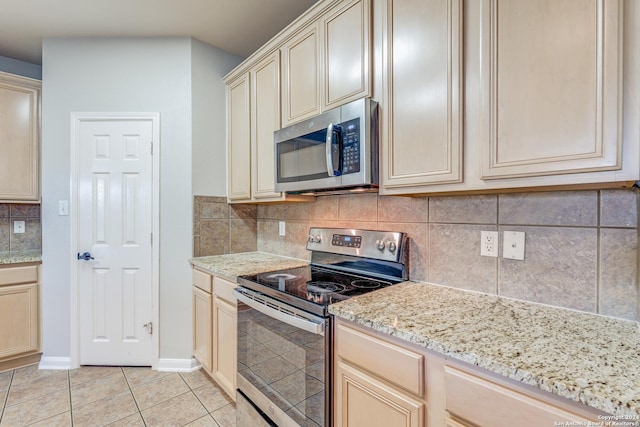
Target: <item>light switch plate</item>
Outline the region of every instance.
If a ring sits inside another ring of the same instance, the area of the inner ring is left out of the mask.
[[[518,260],[524,260],[525,244],[525,232],[504,231],[503,240],[503,258]]]
[[[286,235],[285,222],[286,221],[279,221],[279,237],[280,235],[282,237]]]
[[[69,209],[68,200],[59,200],[58,203],[58,215],[61,216],[68,216],[69,214]]]
[[[25,233],[25,221],[14,221],[14,234],[20,234]]]

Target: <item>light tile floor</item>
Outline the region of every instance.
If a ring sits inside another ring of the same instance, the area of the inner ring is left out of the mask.
[[[235,426],[235,405],[207,374],[202,371],[187,373],[174,373],[153,371],[149,368],[129,367],[83,367],[70,371],[38,370],[37,364],[0,374],[0,426],[120,426],[207,426],[220,427]]]

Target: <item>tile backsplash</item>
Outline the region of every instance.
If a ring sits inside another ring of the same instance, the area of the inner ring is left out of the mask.
[[[0,203],[0,252],[32,250],[41,250],[41,225],[40,204],[18,204]],[[14,221],[25,221],[25,233],[14,233]]]
[[[366,194],[317,197],[314,202],[249,205],[226,205],[224,197],[215,202],[195,201],[199,217],[195,219],[194,254],[208,255],[255,250],[304,259],[310,259],[305,247],[308,230],[310,226],[349,227],[403,231],[410,236],[410,279],[422,281],[633,320],[639,320],[638,263],[638,209],[639,193],[635,190],[594,190],[484,195],[443,196],[418,198]],[[524,231],[526,236],[525,261],[501,259],[503,231]],[[482,230],[500,231],[499,258],[480,257],[480,234]],[[286,237],[278,236],[278,221],[286,221]],[[226,221],[226,225],[220,224],[203,226],[203,221]],[[220,203],[220,207],[203,207],[208,203]],[[215,232],[218,237],[205,237],[208,232]],[[220,252],[224,245],[227,252]]]

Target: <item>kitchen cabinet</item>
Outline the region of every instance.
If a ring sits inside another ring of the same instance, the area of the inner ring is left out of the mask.
[[[370,0],[340,1],[332,8],[328,10],[317,20],[310,23],[284,43],[281,48],[283,61],[282,76],[282,126],[284,127],[362,97],[370,96],[371,91],[370,74]]]
[[[517,382],[401,340],[336,317],[334,329],[335,334],[334,363],[336,367],[334,375],[334,423],[338,426],[385,426],[390,425],[468,427],[532,426],[551,425],[560,421],[579,423],[596,422],[602,413],[586,406]]]
[[[389,0],[375,0],[373,8],[374,22],[374,96],[380,99],[382,117],[381,138],[381,193],[390,195],[471,192],[483,193],[511,189],[550,188],[627,188],[640,178],[639,134],[640,64],[633,59],[640,55],[637,29],[640,19],[635,2],[622,1],[592,0],[510,2],[505,0],[400,2]]]
[[[236,361],[237,347],[237,302],[232,292],[237,284],[193,268],[193,355],[201,364],[203,368],[235,402],[236,377],[237,367]]]
[[[0,371],[36,362],[40,359],[40,325],[39,302],[39,265],[18,265],[12,266],[0,267]]]
[[[322,111],[334,108],[363,97],[369,96],[371,92],[370,70],[371,66],[370,57],[371,23],[370,0],[359,0],[355,1],[342,2],[327,13],[321,20],[324,59],[323,64],[323,86]]]
[[[484,61],[480,69],[482,109],[482,179],[492,179],[613,170],[621,169],[621,138],[622,18],[622,1],[591,1],[575,0],[558,2],[543,0],[520,2],[493,0],[482,2],[481,17]]]
[[[31,79],[0,72],[0,154],[0,202],[36,202],[40,200],[39,169],[40,107],[40,98],[41,82]]]
[[[193,281],[193,350],[194,356],[201,364],[204,370],[211,375],[213,367],[213,322],[212,309],[213,305],[212,286],[212,276],[194,269],[192,273]]]
[[[251,159],[250,150],[251,146],[250,135],[251,128],[250,113],[250,77],[248,71],[227,84],[227,134],[228,156],[228,198],[230,202],[246,200],[251,200]]]
[[[280,48],[282,55],[282,79],[283,83],[282,90],[282,128],[294,123],[313,116],[319,114],[321,110],[320,93],[321,48],[318,23],[314,22],[295,35]]]
[[[213,323],[213,378],[227,393],[235,402],[237,362],[237,301],[232,292],[236,284],[218,277],[214,277]]]
[[[380,163],[382,194],[398,194],[426,191],[434,184],[461,182],[463,169],[462,160],[463,147],[462,116],[463,95],[462,60],[462,0],[401,1],[389,0],[382,3],[380,11],[382,25],[380,31],[383,58],[381,62],[382,90],[380,94],[382,119]]]

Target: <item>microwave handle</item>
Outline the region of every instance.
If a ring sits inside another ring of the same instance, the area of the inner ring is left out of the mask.
[[[333,159],[332,148],[333,130],[334,126],[333,123],[330,123],[327,128],[325,148],[326,150],[326,164],[327,168],[328,176],[333,177],[334,175]]]

